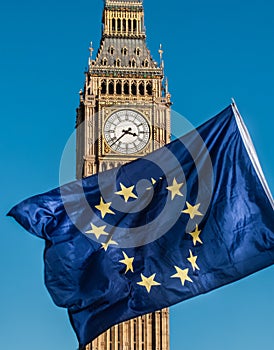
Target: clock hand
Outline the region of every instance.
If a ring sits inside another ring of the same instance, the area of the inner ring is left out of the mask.
[[[138,135],[135,133],[127,132],[127,134],[131,135],[136,137]]]
[[[127,134],[127,132],[123,130],[123,134],[110,145],[111,148],[115,143],[116,143],[123,137]]]
[[[123,128],[122,133],[122,135],[113,142],[110,146],[111,147],[115,144],[126,135],[138,136],[137,135],[136,133],[132,133],[131,130],[133,129],[129,127],[128,130],[124,130]]]
[[[131,129],[129,126],[128,130],[122,130],[122,135],[111,144],[110,147],[111,147],[116,143],[123,137],[127,134],[129,134]]]
[[[123,132],[127,132],[125,133],[133,136],[138,136],[136,135],[138,134],[134,133],[131,132],[132,128],[130,126],[127,131],[123,130]]]

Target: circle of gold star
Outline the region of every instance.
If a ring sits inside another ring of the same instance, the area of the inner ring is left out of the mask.
[[[118,261],[126,265],[126,269],[125,274],[129,271],[134,272],[133,267],[133,265],[134,257],[129,258],[125,252],[123,251],[122,251],[124,258],[125,259]]]
[[[173,267],[176,269],[177,273],[171,276],[171,278],[178,278],[180,279],[183,286],[184,286],[185,282],[186,281],[193,282],[189,276],[188,277],[188,273],[189,269],[188,268],[183,270],[183,269],[180,268],[176,266]]]
[[[91,227],[92,229],[85,232],[87,234],[94,234],[97,240],[98,239],[99,239],[101,235],[109,235],[109,233],[105,232],[105,230],[106,226],[102,226],[98,227],[96,226],[91,223]]]
[[[102,218],[104,218],[107,213],[115,215],[115,213],[110,209],[109,209],[112,203],[111,202],[107,203],[106,204],[101,196],[100,203],[100,204],[95,206],[95,208],[99,210],[101,213]]]
[[[199,256],[193,256],[193,254],[191,250],[190,251],[189,249],[190,257],[186,259],[191,263],[193,270],[194,271],[196,270],[194,269],[200,270],[200,269],[197,264],[196,262],[198,257]]]
[[[193,243],[195,247],[196,245],[197,241],[198,242],[202,244],[203,244],[203,243],[199,236],[201,234],[201,230],[199,230],[198,226],[196,223],[196,227],[194,231],[189,233],[192,237],[193,239]]]
[[[124,196],[125,203],[126,202],[128,202],[129,198],[136,198],[134,199],[138,198],[133,192],[133,190],[135,186],[125,187],[121,182],[120,184],[121,190],[119,192],[115,192],[115,194],[119,195]]]
[[[197,204],[193,206],[189,203],[187,202],[186,201],[187,209],[183,210],[182,213],[184,213],[189,214],[190,218],[191,219],[192,219],[196,216],[203,216],[203,214],[198,210],[200,206],[200,203]]]
[[[155,281],[154,280],[156,273],[152,275],[149,277],[145,277],[142,273],[141,276],[142,281],[138,282],[137,283],[137,284],[145,287],[148,293],[150,293],[152,285],[153,286],[157,286],[162,284]]]
[[[168,190],[171,192],[171,200],[173,200],[174,199],[176,195],[180,196],[184,196],[183,195],[180,190],[180,189],[183,185],[183,181],[182,183],[177,183],[177,181],[175,177],[173,180],[172,186],[168,186],[167,189]]]

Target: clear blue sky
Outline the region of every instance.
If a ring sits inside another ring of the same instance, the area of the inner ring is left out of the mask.
[[[59,161],[65,144],[75,126],[75,109],[78,104],[78,91],[83,86],[85,68],[87,64],[89,41],[93,41],[97,50],[99,43],[103,0],[50,0],[46,2],[9,0],[0,4],[0,62],[1,134],[0,251],[1,286],[0,291],[1,308],[0,317],[0,349],[11,350],[20,347],[20,350],[76,350],[77,343],[65,311],[54,306],[43,284],[43,241],[31,236],[5,215],[13,205],[25,198],[58,186]],[[165,67],[174,103],[173,108],[186,117],[196,126],[226,107],[234,97],[252,137],[272,193],[274,188],[274,115],[273,111],[274,93],[274,2],[270,0],[217,1],[145,0],[145,17],[149,46],[155,59],[158,59],[158,46],[161,42],[164,48]],[[180,304],[171,308],[171,350],[243,350],[273,349],[274,309],[274,266],[236,283]]]

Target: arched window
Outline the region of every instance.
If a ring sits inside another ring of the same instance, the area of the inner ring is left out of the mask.
[[[110,81],[109,86],[109,94],[112,95],[114,94],[114,82],[112,81]]]
[[[137,30],[137,21],[135,18],[133,21],[133,32],[135,33]]]
[[[123,19],[122,24],[123,28],[123,32],[126,32],[126,19]]]
[[[128,29],[130,33],[132,30],[132,22],[130,18],[128,21]]]
[[[122,93],[122,86],[121,81],[118,81],[116,84],[116,93],[119,95],[123,94]]]
[[[127,80],[124,84],[124,94],[129,95],[129,84]]]
[[[106,94],[107,90],[107,85],[105,80],[104,79],[101,83],[101,92],[102,94]]]
[[[136,67],[136,63],[135,59],[132,59],[131,64],[132,67]]]
[[[152,95],[152,84],[150,81],[148,84],[147,82],[146,90],[148,95]]]
[[[112,20],[112,31],[115,31],[116,29],[116,22],[114,18]]]
[[[144,84],[142,81],[139,85],[139,94],[143,96],[145,93],[145,89]]]
[[[112,56],[114,53],[114,47],[113,46],[109,47],[108,53],[109,52]]]
[[[101,166],[101,170],[103,171],[107,170],[107,164],[106,163],[102,163]]]
[[[101,62],[102,65],[105,66],[107,65],[107,58],[103,58]]]
[[[121,65],[121,61],[122,60],[118,59],[115,61],[115,65],[118,67],[122,66]]]
[[[120,32],[121,30],[121,19],[118,19],[117,22],[117,31]]]
[[[122,55],[127,55],[128,51],[128,50],[125,46],[124,49],[123,47],[121,51]]]
[[[135,54],[138,56],[139,56],[141,52],[140,48],[136,48],[135,50]]]
[[[136,96],[137,94],[137,89],[136,82],[133,82],[131,86],[131,91],[132,95]]]
[[[149,63],[147,59],[145,59],[142,64],[144,68],[145,67],[148,67],[149,65]]]

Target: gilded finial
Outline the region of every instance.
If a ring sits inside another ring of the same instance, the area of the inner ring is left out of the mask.
[[[162,48],[162,44],[160,44],[160,47],[158,53],[159,51],[160,57],[160,61],[162,61],[163,55],[164,52]]]
[[[168,78],[166,78],[165,83],[165,90],[167,94],[168,92]]]
[[[162,69],[164,69],[163,52],[164,53],[163,49],[162,48],[162,44],[160,44],[160,47],[158,51],[160,55],[160,64]]]
[[[92,58],[93,50],[94,52],[93,45],[92,41],[91,40],[89,49],[90,53],[90,58]]]

